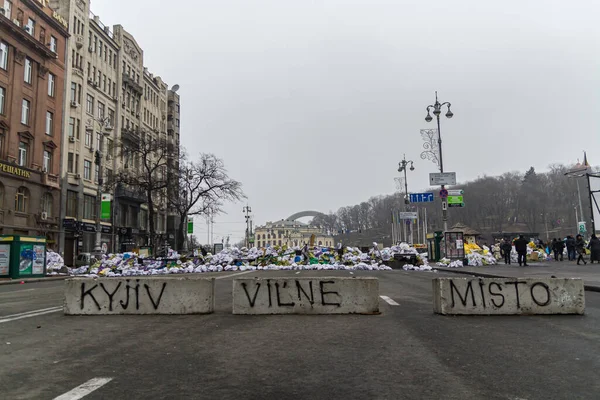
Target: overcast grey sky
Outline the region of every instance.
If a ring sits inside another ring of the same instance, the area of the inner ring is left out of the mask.
[[[441,101],[451,101],[455,118],[441,121],[445,171],[455,171],[459,181],[530,167],[543,170],[551,163],[573,163],[586,148],[591,164],[600,164],[599,106],[600,72],[600,27],[597,22],[600,6],[597,1],[527,0],[482,1],[478,0],[381,1],[377,0],[169,0],[92,0],[92,10],[106,25],[122,24],[143,47],[145,66],[171,84],[179,83],[182,100],[182,141],[190,155],[211,151],[224,159],[232,177],[242,181],[257,224],[284,218],[297,211],[312,209],[325,212],[395,191],[394,178],[403,153],[416,164],[409,178],[409,191],[428,187],[428,174],[435,171],[435,164],[419,159],[423,144],[418,130],[435,126],[424,121],[426,106],[434,101],[434,90],[438,90]],[[215,237],[230,233],[235,241],[243,236],[242,203],[226,207],[227,215],[216,217]],[[197,222],[196,231],[201,241],[206,241],[206,226]]]

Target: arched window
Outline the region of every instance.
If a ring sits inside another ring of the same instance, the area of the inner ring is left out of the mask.
[[[319,241],[318,244],[320,247],[322,245],[322,241]]]
[[[27,212],[28,208],[29,192],[27,188],[23,187],[19,187],[15,196],[15,211],[20,212]]]
[[[42,196],[41,207],[42,212],[46,212],[48,217],[52,217],[53,202],[53,198],[51,194],[50,193],[46,193]]]

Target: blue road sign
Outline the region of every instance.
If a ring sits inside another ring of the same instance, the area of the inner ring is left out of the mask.
[[[414,194],[410,194],[410,203],[429,202],[433,202],[434,200],[434,194],[432,193],[412,193]]]

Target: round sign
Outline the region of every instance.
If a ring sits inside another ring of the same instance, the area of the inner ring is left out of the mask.
[[[446,189],[441,189],[439,193],[440,198],[447,198],[448,196],[448,190]]]

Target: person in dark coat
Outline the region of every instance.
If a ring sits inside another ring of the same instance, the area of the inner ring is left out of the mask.
[[[592,234],[590,241],[588,245],[588,250],[589,248],[591,253],[590,258],[590,262],[592,263],[597,260],[600,264],[600,239],[597,238],[595,234]]]
[[[504,258],[505,265],[506,264],[511,264],[511,260],[510,255],[512,250],[512,246],[509,240],[508,239],[504,239],[500,247],[501,254]]]
[[[575,252],[575,239],[570,235],[568,235],[566,241],[566,246],[567,250],[568,258],[569,261],[573,261],[576,259]]]
[[[560,261],[564,260],[563,252],[564,252],[565,245],[564,241],[560,239],[556,239],[556,240],[557,241],[553,242],[553,247],[555,259],[557,261],[558,261],[560,257]]]
[[[557,239],[555,238],[553,238],[550,247],[554,254],[554,257],[555,261],[558,261],[558,252]]]
[[[527,240],[522,236],[524,235],[520,235],[519,238],[514,241],[514,243],[515,249],[518,255],[518,260],[519,266],[528,266],[526,262],[527,248],[527,244],[528,244]]]
[[[580,265],[580,261],[583,261],[584,265],[587,264],[583,256],[585,253],[585,243],[582,236],[577,234],[576,238],[575,243],[576,252],[578,253],[577,264]]]

